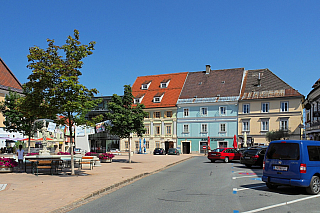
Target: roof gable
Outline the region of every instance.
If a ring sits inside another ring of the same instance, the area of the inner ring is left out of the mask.
[[[257,70],[248,70],[245,75],[244,82],[245,87],[244,92],[242,99],[253,99],[268,98],[279,97],[300,96],[304,96],[290,86],[276,75],[268,69],[259,69]]]
[[[8,90],[10,89],[17,92],[22,93],[22,88],[21,84],[15,76],[4,62],[0,57],[0,89]]]
[[[141,103],[145,105],[146,108],[168,107],[172,107],[176,106],[176,104],[188,73],[186,71],[181,73],[165,74],[160,75],[144,76],[137,77],[137,78],[132,87],[132,93],[135,98],[141,97],[142,94],[144,94],[144,97]],[[153,103],[154,97],[160,97],[163,93],[163,96],[160,103]],[[169,79],[170,81],[167,88],[161,88],[161,83],[168,82]],[[150,83],[148,89],[142,89],[141,85],[146,83]]]
[[[244,68],[236,68],[234,69],[212,70],[207,74],[206,71],[194,72],[190,72],[187,77],[186,82],[179,98],[180,99],[185,99],[196,98],[201,99],[205,98],[222,97],[232,97],[239,96],[240,93],[242,80],[243,76]]]

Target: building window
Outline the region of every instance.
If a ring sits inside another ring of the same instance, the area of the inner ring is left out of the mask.
[[[163,97],[164,93],[160,94],[156,94],[158,95],[154,96],[153,101],[155,103],[160,103]]]
[[[154,118],[160,118],[161,114],[158,110],[157,112],[154,112]]]
[[[288,120],[286,119],[281,119],[280,122],[280,130],[287,131],[288,129]]]
[[[220,126],[220,132],[226,132],[226,124],[225,123],[221,123]]]
[[[155,135],[160,135],[160,126],[155,126]]]
[[[146,149],[149,149],[149,141],[146,141],[145,145]]]
[[[189,125],[188,124],[184,124],[183,127],[183,131],[184,133],[188,133],[189,131]]]
[[[201,124],[201,133],[207,133],[207,124]]]
[[[165,80],[161,82],[160,85],[161,88],[167,88],[170,81],[171,80]]]
[[[139,141],[135,141],[135,148],[138,149],[139,149]]]
[[[166,125],[166,135],[171,135],[171,125]]]
[[[151,83],[151,81],[146,83],[145,83],[141,85],[141,89],[143,90],[147,90],[149,87]]]
[[[206,107],[201,107],[200,110],[200,115],[203,116],[207,116],[207,112],[208,108]]]
[[[172,111],[166,111],[166,115],[165,113],[166,117],[170,117],[171,119],[172,115]]]
[[[129,142],[127,141],[125,141],[125,149],[129,149]]]
[[[250,105],[248,104],[243,104],[243,112],[244,114],[248,114],[250,111]]]
[[[149,125],[146,125],[145,128],[146,130],[145,135],[149,135],[150,133],[150,129]]]
[[[268,113],[269,111],[269,103],[262,103],[262,107],[261,111],[264,113]]]
[[[219,107],[219,114],[222,115],[226,115],[226,107],[222,106],[223,107]]]
[[[138,97],[134,99],[134,103],[137,104],[142,102],[144,96],[143,96],[139,98]]]
[[[184,108],[184,117],[188,117],[189,115],[189,109],[188,108]]]
[[[160,148],[160,142],[158,141],[155,142],[156,148]]]
[[[267,120],[262,120],[261,123],[261,131],[269,131],[269,121]]]
[[[281,106],[280,111],[283,112],[288,112],[289,110],[289,105],[288,107],[289,102],[281,102]]]
[[[249,131],[249,121],[243,121],[242,124],[242,131]]]

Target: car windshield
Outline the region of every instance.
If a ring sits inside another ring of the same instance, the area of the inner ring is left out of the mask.
[[[269,145],[269,147],[266,156],[267,159],[273,159],[292,160],[298,160],[300,157],[299,148],[299,144],[295,143],[273,143]]]
[[[221,152],[225,149],[223,148],[219,148],[212,150],[212,152]]]

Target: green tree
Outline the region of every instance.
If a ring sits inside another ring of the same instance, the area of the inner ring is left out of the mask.
[[[283,138],[288,138],[290,134],[290,131],[286,131],[279,129],[281,130],[273,130],[266,133],[266,138],[268,141],[268,142],[276,140],[279,140]]]
[[[129,163],[131,163],[131,142],[130,137],[131,133],[136,133],[140,138],[145,133],[144,122],[144,117],[148,114],[143,111],[145,105],[139,104],[133,105],[133,98],[131,87],[130,85],[124,85],[124,95],[121,97],[115,94],[112,96],[112,100],[108,104],[108,108],[109,112],[105,114],[110,122],[110,125],[107,125],[107,129],[109,130],[111,134],[119,136],[121,138],[128,138],[129,146]]]
[[[35,123],[36,117],[34,116],[30,116],[26,113],[24,113],[23,108],[29,105],[28,104],[24,102],[24,97],[17,93],[17,92],[10,91],[8,92],[10,93],[5,96],[5,100],[0,103],[0,109],[5,118],[4,122],[3,123],[5,126],[5,130],[11,132],[19,132],[26,136],[28,136],[28,153],[30,153],[30,139],[35,132],[41,127]]]
[[[73,144],[74,133],[71,128],[75,125],[82,125],[89,122],[84,118],[86,114],[102,101],[99,99],[93,99],[94,95],[99,92],[95,89],[89,89],[79,83],[79,78],[82,74],[80,70],[83,65],[82,60],[89,55],[91,55],[94,48],[95,42],[90,42],[89,45],[83,45],[79,40],[79,31],[74,30],[74,37],[68,36],[65,44],[61,46],[54,45],[54,40],[47,39],[48,47],[45,51],[38,47],[32,47],[28,56],[28,60],[30,63],[27,67],[32,69],[32,74],[28,77],[29,81],[23,87],[29,91],[27,99],[32,100],[35,106],[31,111],[31,114],[36,115],[40,118],[54,118],[56,123],[68,126],[70,131],[71,157],[71,161],[72,175],[74,175],[74,163]],[[57,119],[56,115],[62,115],[63,119]],[[65,58],[59,54],[63,51]],[[92,125],[92,121],[88,124]]]

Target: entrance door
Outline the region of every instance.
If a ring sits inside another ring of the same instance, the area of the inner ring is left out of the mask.
[[[165,149],[166,153],[168,153],[168,149],[170,148],[174,148],[174,144],[173,141],[169,141],[165,142]]]
[[[203,149],[203,147],[204,145],[207,149],[207,142],[201,141],[200,142],[200,153],[204,154],[208,151],[205,149]]]
[[[190,142],[182,142],[182,147],[183,145],[182,149],[182,153],[185,154],[190,154]]]

